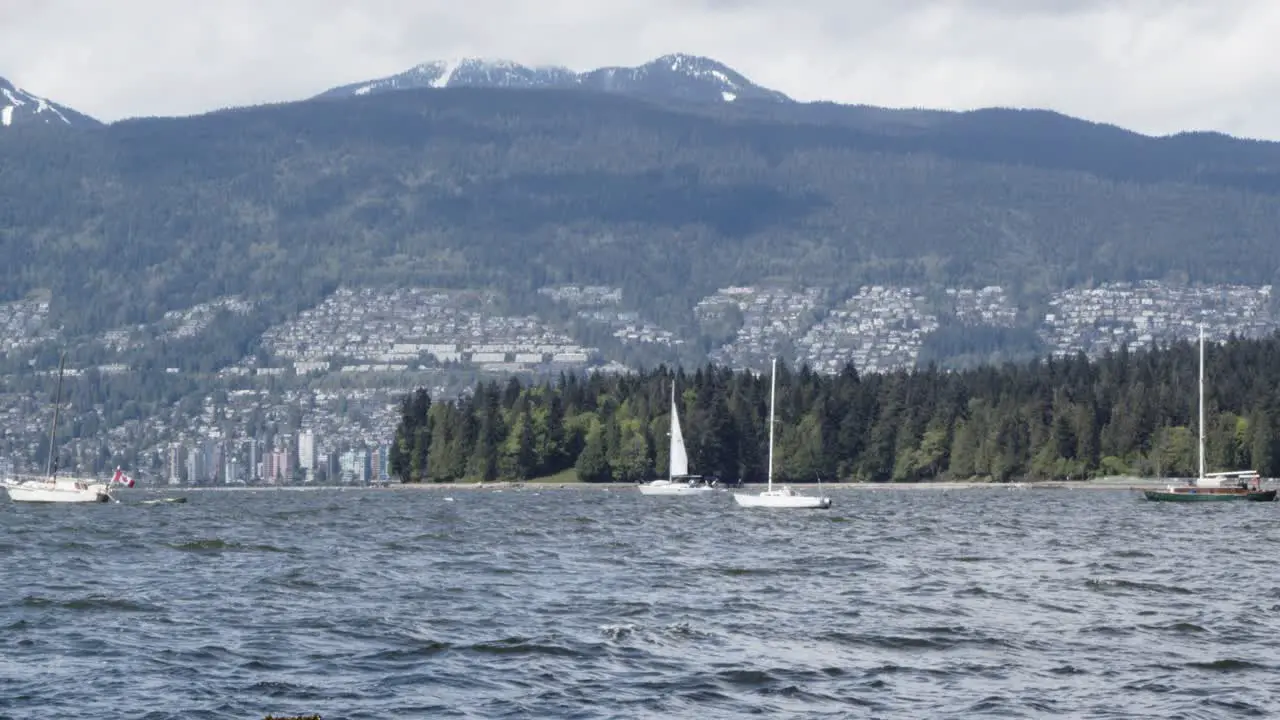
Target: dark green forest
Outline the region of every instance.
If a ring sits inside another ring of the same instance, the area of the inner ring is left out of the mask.
[[[725,285],[798,282],[844,289],[870,282],[1007,287],[1019,301],[1080,284],[1141,279],[1267,284],[1280,268],[1280,145],[1204,134],[1154,138],[1045,112],[1001,110],[955,113],[776,103],[684,106],[593,92],[459,88],[280,104],[181,118],[136,119],[81,130],[38,126],[10,128],[0,140],[0,300],[50,290],[54,321],[72,334],[156,321],[167,311],[235,293],[259,301],[261,317],[227,323],[223,345],[251,353],[259,329],[312,305],[339,284],[498,288],[514,307],[531,304],[537,287],[557,283],[604,283],[622,287],[626,301],[663,326],[697,339],[691,309],[696,300]],[[136,363],[173,364],[173,358],[146,357]],[[1020,337],[1009,357],[1025,355]]]
[[[851,365],[833,377],[779,364],[774,478],[789,481],[896,482],[982,478],[1001,483],[1021,478],[1075,480],[1104,475],[1195,476],[1197,463],[1197,347],[1182,342],[1144,352],[1121,351],[1091,362],[1084,355],[946,373],[932,367],[906,372],[859,375]],[[663,367],[634,375],[564,375],[555,382],[526,385],[518,381],[480,383],[469,396],[455,402],[433,402],[424,389],[404,397],[391,460],[392,472],[407,483],[537,478],[573,469],[586,482],[636,482],[651,479],[667,464],[670,384],[674,382],[692,472],[734,482],[762,482],[766,475],[769,377],[707,365],[690,372]],[[1206,461],[1210,470],[1254,469],[1271,478],[1280,474],[1280,334],[1261,340],[1234,339],[1206,348]]]

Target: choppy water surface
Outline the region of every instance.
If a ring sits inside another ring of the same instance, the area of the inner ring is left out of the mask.
[[[1274,562],[1280,504],[1150,504],[1125,491],[835,491],[836,508],[825,513],[738,509],[727,494],[698,498],[643,498],[632,489],[453,491],[188,492],[186,505],[140,505],[141,492],[106,506],[0,506],[0,717],[254,718],[267,714],[316,713],[332,718],[519,717],[734,717],[749,714],[802,717],[1260,717],[1280,714],[1275,682],[1280,663],[1280,578]]]

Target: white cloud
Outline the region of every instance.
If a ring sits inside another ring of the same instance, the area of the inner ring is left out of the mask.
[[[221,107],[300,99],[332,86],[398,72],[424,60],[462,56],[502,57],[530,64],[562,64],[576,69],[641,63],[669,51],[705,54],[726,62],[757,82],[804,100],[963,109],[987,106],[1045,107],[1154,134],[1201,128],[1280,140],[1280,72],[1267,49],[1280,32],[1280,4],[1267,0],[787,0],[473,0],[468,3],[422,0],[226,0],[206,3],[153,0],[3,0],[0,4],[0,76],[100,118],[196,113]]]

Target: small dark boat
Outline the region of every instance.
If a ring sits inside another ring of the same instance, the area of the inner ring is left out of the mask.
[[[178,497],[172,497],[152,499],[143,501],[141,504],[146,505],[156,505],[168,503],[180,504],[188,502],[185,496],[180,496]]]

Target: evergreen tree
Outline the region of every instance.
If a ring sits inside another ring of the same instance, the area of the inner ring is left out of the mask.
[[[1276,477],[1280,468],[1277,462],[1280,458],[1277,438],[1271,418],[1266,412],[1260,410],[1255,412],[1251,425],[1252,429],[1252,439],[1250,447],[1250,456],[1252,468],[1264,477]]]
[[[635,483],[641,482],[653,476],[653,470],[650,461],[650,451],[645,437],[638,429],[628,428],[622,435],[617,455],[616,463],[612,469],[613,479],[618,482]]]
[[[454,412],[451,406],[441,405],[436,407],[436,411],[432,424],[432,432],[428,454],[433,460],[428,467],[428,478],[433,482],[446,482],[460,479],[461,475],[456,473],[465,460],[460,460],[456,455],[461,449],[454,436],[459,431],[454,421]]]
[[[577,474],[579,481],[592,483],[607,482],[612,479],[612,472],[606,451],[603,433],[598,429],[587,434],[585,445],[575,464]]]
[[[970,478],[978,474],[976,465],[978,446],[978,440],[972,425],[968,422],[962,420],[955,430],[949,456],[950,460],[948,471],[953,478],[962,480]]]
[[[526,480],[533,476],[538,468],[538,458],[532,418],[526,413],[516,418],[512,426],[512,431],[505,443],[504,456],[500,465],[501,475],[516,480]]]

